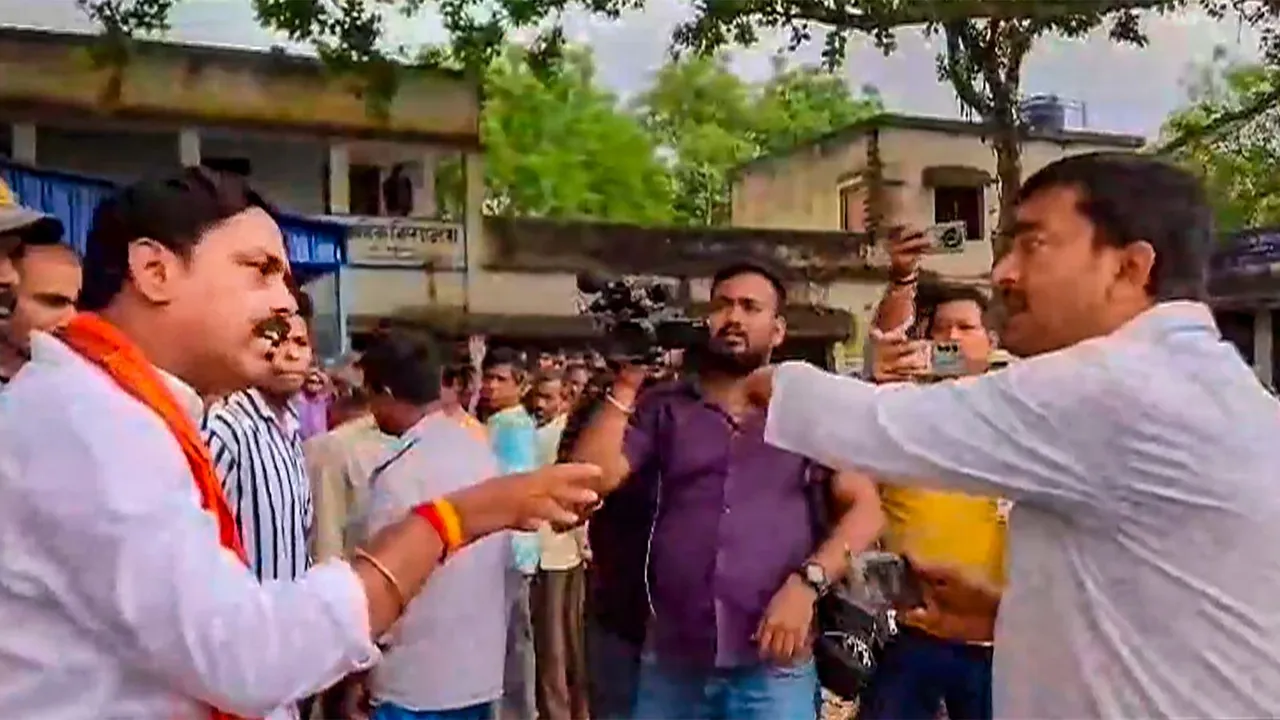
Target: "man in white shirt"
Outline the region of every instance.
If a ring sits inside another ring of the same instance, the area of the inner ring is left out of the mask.
[[[57,338],[40,334],[32,339],[32,360],[10,385],[0,406],[0,639],[0,718],[172,720],[283,717],[289,706],[350,672],[370,667],[380,655],[372,640],[386,632],[447,552],[507,527],[535,528],[541,521],[578,522],[578,507],[597,501],[598,468],[564,465],[521,476],[496,478],[421,506],[371,539],[354,558],[317,564],[296,581],[260,583],[247,567],[236,528],[196,425],[203,396],[223,395],[247,386],[268,370],[259,342],[292,308],[285,282],[288,266],[282,236],[264,201],[235,178],[192,167],[170,178],[132,185],[99,205],[87,242],[82,312]]]
[[[1217,328],[1204,299],[1209,254],[1215,241],[1211,210],[1195,177],[1149,156],[1097,153],[1064,159],[1034,174],[1020,191],[1012,248],[992,271],[1007,316],[1001,339],[1010,351],[1027,358],[1003,371],[930,386],[877,387],[790,362],[752,379],[758,400],[770,397],[767,441],[837,466],[862,468],[892,482],[1010,498],[1015,503],[1009,522],[1011,559],[995,632],[994,715],[1013,718],[1276,717],[1280,714],[1280,497],[1274,480],[1280,463],[1280,410]],[[929,604],[946,607],[974,594],[957,574],[927,572]]]
[[[586,591],[586,574],[584,564],[586,549],[585,526],[558,533],[549,527],[539,528],[539,569],[531,586],[530,603],[535,655],[537,708],[539,720],[584,720],[588,717],[587,698],[587,678],[583,620]],[[557,370],[541,371],[531,383],[529,408],[537,424],[538,459],[540,466],[555,463],[567,419],[567,390],[562,373]]]
[[[504,593],[509,556],[509,539],[501,533],[482,540],[444,566],[385,638],[384,660],[371,672],[370,683],[374,720],[490,720],[494,703],[502,696],[507,613]],[[374,533],[426,499],[471,486],[496,473],[497,462],[486,442],[443,413],[440,401],[442,363],[432,344],[391,333],[379,339],[363,355],[361,362],[374,416],[383,432],[398,438],[401,444],[375,471],[371,480],[367,528]]]

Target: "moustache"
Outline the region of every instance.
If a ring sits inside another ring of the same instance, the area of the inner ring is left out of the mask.
[[[288,320],[282,315],[274,315],[257,322],[253,329],[253,335],[268,341],[272,348],[277,348],[281,346],[288,336],[290,327]]]
[[[1028,303],[1024,294],[1006,290],[999,293],[999,298],[1000,302],[1008,313],[1014,313],[1021,312],[1027,309]]]

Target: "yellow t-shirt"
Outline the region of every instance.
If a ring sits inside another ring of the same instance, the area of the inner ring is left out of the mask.
[[[963,494],[901,487],[882,486],[880,492],[886,523],[881,542],[887,551],[908,555],[926,564],[951,566],[997,587],[1002,587],[1005,580],[1006,528],[998,499],[969,496]]]

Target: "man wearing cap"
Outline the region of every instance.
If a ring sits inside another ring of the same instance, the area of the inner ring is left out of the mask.
[[[54,217],[20,205],[8,185],[0,178],[0,385],[4,385],[21,366],[28,355],[25,338],[15,338],[13,321],[19,300],[20,274],[15,260],[27,245],[57,245],[61,239],[63,230],[61,222]],[[79,283],[78,271],[75,288],[78,293]],[[27,335],[30,329],[22,331],[21,335]]]

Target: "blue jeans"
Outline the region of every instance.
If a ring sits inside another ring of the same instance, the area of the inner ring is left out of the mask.
[[[636,702],[637,687],[641,657],[641,645],[630,642],[605,628],[588,616],[586,620],[586,649],[588,673],[589,709],[591,720],[631,720]]]
[[[444,710],[413,710],[389,703],[381,703],[374,708],[370,720],[493,720],[493,703],[485,703],[459,708]]]
[[[794,667],[781,667],[765,664],[697,671],[676,667],[668,667],[651,655],[646,655],[641,664],[638,697],[634,717],[640,720],[679,718],[686,720],[813,720],[818,716],[821,700],[816,671],[812,662]]]
[[[935,720],[944,703],[950,720],[990,720],[992,716],[992,648],[944,640],[906,626],[885,649],[874,676],[862,696],[858,715],[861,720]]]

